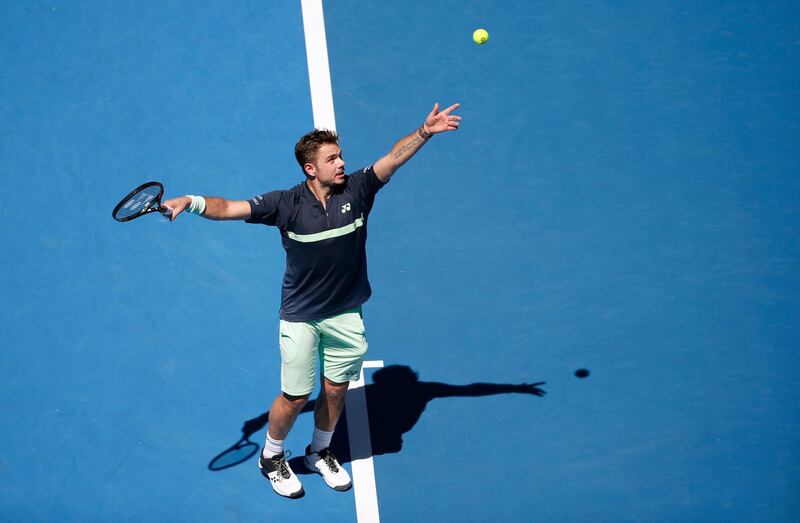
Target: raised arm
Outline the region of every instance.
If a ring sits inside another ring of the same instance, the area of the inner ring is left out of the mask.
[[[182,212],[188,208],[192,212],[210,220],[244,220],[251,217],[251,208],[249,202],[245,200],[228,200],[217,197],[193,197],[201,199],[195,201],[198,205],[193,205],[193,198],[190,196],[182,196],[162,202],[162,205],[174,209],[170,221],[174,221]],[[204,200],[204,209],[203,204],[200,200]]]
[[[377,177],[384,182],[388,181],[398,168],[411,158],[434,134],[458,129],[462,117],[449,114],[461,105],[457,103],[439,112],[439,103],[436,103],[420,128],[396,142],[389,153],[377,161],[373,166]]]

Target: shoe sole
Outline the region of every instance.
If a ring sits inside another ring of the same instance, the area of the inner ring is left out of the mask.
[[[342,492],[352,489],[352,481],[346,485],[342,486],[338,486],[332,485],[328,482],[324,475],[315,467],[311,465],[304,459],[303,462],[306,468],[310,471],[319,474],[328,486],[333,489],[337,491]]]

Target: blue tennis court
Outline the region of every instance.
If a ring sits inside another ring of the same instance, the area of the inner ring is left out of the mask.
[[[548,2],[435,0],[421,4],[343,0],[323,3],[333,102],[348,172],[370,164],[421,123],[433,104],[460,103],[461,129],[435,136],[379,193],[371,216],[368,249],[373,298],[363,307],[372,364],[363,373],[366,409],[340,421],[333,443],[346,468],[370,457],[380,521],[593,521],[798,521],[800,515],[800,17],[797,2]],[[5,2],[0,7],[0,166],[6,197],[0,209],[2,299],[0,508],[2,521],[357,521],[355,492],[334,492],[297,462],[314,429],[311,413],[301,414],[286,443],[307,495],[294,501],[276,496],[259,472],[253,448],[263,444],[270,404],[279,390],[278,313],[285,256],[275,229],[185,216],[171,224],[154,214],[125,224],[113,222],[110,209],[130,190],[149,179],[164,182],[167,195],[201,194],[243,199],[301,182],[293,144],[314,126],[301,2]],[[351,451],[356,414],[369,430],[371,452]],[[488,44],[477,46],[470,35],[481,26],[490,32]]]

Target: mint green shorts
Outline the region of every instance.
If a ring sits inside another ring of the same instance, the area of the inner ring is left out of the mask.
[[[300,322],[280,321],[281,381],[281,392],[294,396],[301,396],[312,393],[314,386],[318,362],[322,364],[321,375],[333,382],[340,383],[357,380],[360,374],[363,359],[368,347],[364,326],[362,312],[360,306],[340,314],[319,320]]]

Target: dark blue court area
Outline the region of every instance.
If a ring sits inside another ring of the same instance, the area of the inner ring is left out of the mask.
[[[323,2],[336,122],[349,172],[372,163],[419,125],[434,104],[461,103],[459,131],[437,135],[379,192],[370,218],[368,250],[373,297],[363,308],[372,359],[385,365],[363,371],[378,504],[381,522],[795,522],[800,515],[800,3],[777,1],[555,2],[434,0],[422,3],[339,0]],[[297,501],[277,497],[259,472],[254,454],[264,439],[270,405],[279,389],[278,313],[284,262],[279,233],[271,228],[182,216],[172,225],[155,214],[125,224],[112,221],[111,209],[129,190],[149,180],[163,181],[168,197],[197,193],[239,199],[296,185],[304,178],[292,154],[296,140],[314,127],[300,0],[281,2],[64,2],[6,1],[0,5],[0,143],[2,264],[0,520],[10,522],[357,521],[354,491],[334,492],[298,462],[314,428],[311,413],[301,414],[286,443],[307,495]],[[347,469],[366,455],[351,455],[344,418],[333,442]],[[488,44],[474,45],[471,33],[481,26],[490,32]]]

